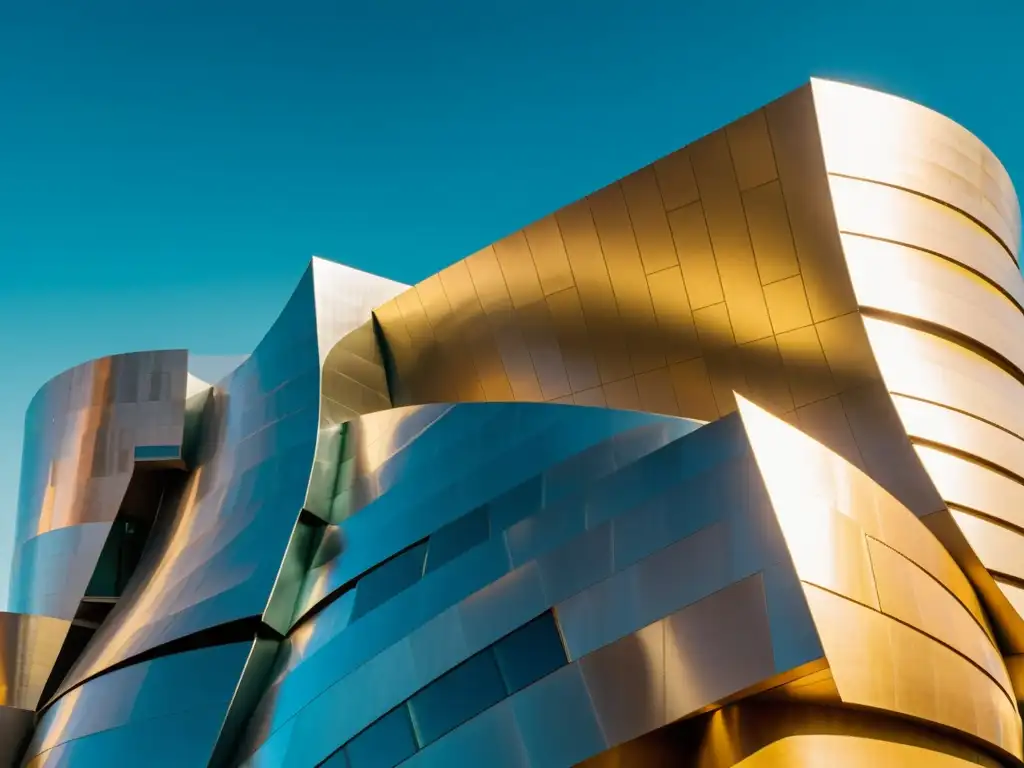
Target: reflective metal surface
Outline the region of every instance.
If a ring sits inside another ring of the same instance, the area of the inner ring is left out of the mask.
[[[183,351],[137,353],[101,358],[76,367],[52,379],[34,396],[27,413],[9,607],[13,612],[38,614],[73,619],[111,527],[124,499],[136,464],[150,456],[171,460],[180,459],[183,441],[187,354]]]
[[[26,766],[107,765],[116,757],[117,764],[161,766],[205,765],[219,733],[224,716],[251,644],[241,643],[173,654],[119,669],[88,682],[61,699],[42,716],[25,755]]]
[[[9,614],[0,614],[0,763],[30,766],[493,766],[646,766],[1024,765],[1019,703],[1024,697],[1024,288],[1018,265],[1022,223],[1012,183],[996,157],[965,129],[919,105],[859,88],[816,81],[494,243],[411,287],[314,257],[288,304],[252,354],[208,374],[183,351],[120,355],[83,364],[46,384],[29,406]]]

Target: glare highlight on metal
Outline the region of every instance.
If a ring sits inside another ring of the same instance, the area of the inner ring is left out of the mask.
[[[1020,702],[1024,696],[1024,285],[1019,266],[1022,220],[1011,180],[995,156],[964,128],[922,106],[860,87],[818,80],[407,287],[315,257],[283,311],[250,356],[216,367],[183,351],[142,352],[89,361],[45,383],[28,409],[9,613],[0,614],[0,763],[35,767],[112,765],[331,768],[616,766],[1024,766]]]

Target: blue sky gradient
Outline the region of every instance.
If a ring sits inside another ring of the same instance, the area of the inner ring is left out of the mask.
[[[1024,6],[1019,0],[973,3],[913,0],[835,2],[671,0],[452,0],[433,3],[399,1],[105,0],[98,2],[0,2],[0,503],[0,606],[5,605],[25,406],[38,386],[61,370],[89,358],[132,349],[182,347],[208,355],[247,353],[270,324],[314,253],[409,283],[802,84],[812,74],[884,89],[935,108],[970,128],[1001,157],[1019,188],[1024,184],[1024,63],[1019,52]]]

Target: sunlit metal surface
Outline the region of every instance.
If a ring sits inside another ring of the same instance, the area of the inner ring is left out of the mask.
[[[1024,454],[1024,426],[1018,406],[1024,396],[1024,282],[1015,262],[1020,246],[1020,211],[1010,178],[991,152],[962,128],[923,107],[866,90],[814,82],[826,166],[844,250],[858,303],[869,317],[865,320],[872,349],[907,433],[943,500],[957,510],[952,514],[941,509],[923,517],[972,577],[1012,654],[1024,652],[1024,626],[1020,611],[997,581],[1008,567],[1007,554],[1024,549],[1024,534],[1014,501],[1024,490],[1021,459]]]
[[[280,316],[251,355],[211,366],[180,351],[121,355],[84,364],[47,383],[29,408],[9,614],[1,614],[0,762],[25,765],[323,766],[698,766],[702,768],[835,765],[1024,766],[1019,704],[1024,698],[1024,285],[1018,265],[1022,226],[1016,194],[999,160],[965,129],[919,105],[852,86],[818,80],[476,252],[411,288],[315,257]]]
[[[89,682],[64,697],[43,715],[25,755],[25,765],[35,768],[71,765],[109,765],[116,755],[117,764],[173,767],[205,764],[217,738],[251,643],[239,643],[174,654],[116,670]]]
[[[363,274],[316,259],[306,273],[281,315],[250,357],[214,390],[204,412],[202,444],[193,473],[165,498],[148,549],[129,588],[61,687],[62,691],[130,657],[189,634],[267,611],[283,558],[305,498],[319,423],[321,361],[340,334],[358,325],[360,306],[345,312],[332,303],[331,280]],[[386,297],[387,289],[370,300]],[[321,304],[330,307],[322,318]]]
[[[15,612],[40,614],[69,619],[74,617],[110,528],[120,508],[141,451],[167,448],[166,458],[180,458],[183,439],[187,352],[174,351],[126,354],[97,359],[66,371],[46,384],[33,399],[27,413],[9,609]]]

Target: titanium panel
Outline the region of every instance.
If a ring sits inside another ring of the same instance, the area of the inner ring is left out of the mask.
[[[915,398],[961,411],[1001,427],[1020,437],[1024,435],[1024,416],[1016,405],[1024,395],[1024,385],[1011,374],[959,344],[927,333],[874,318],[865,318],[864,324],[890,392]]]
[[[1019,308],[987,282],[953,263],[909,247],[845,234],[843,243],[858,300],[862,307],[892,313],[969,339],[991,355],[998,356],[1024,379],[1024,347],[1015,329],[1024,327],[1024,316]]]
[[[922,443],[950,447],[961,453],[974,457],[1013,476],[1024,478],[1024,441],[1011,433],[992,424],[958,411],[895,394],[893,400],[908,435]]]
[[[111,666],[170,641],[213,626],[266,613],[309,483],[320,416],[321,366],[336,339],[366,319],[366,307],[394,293],[394,284],[365,275],[376,292],[363,285],[349,301],[346,287],[362,273],[314,259],[282,313],[252,355],[215,389],[202,417],[203,440],[195,469],[165,502],[145,554],[123,597],[62,685],[60,693]],[[267,621],[280,621],[276,611]]]
[[[922,106],[897,97],[853,86],[813,79],[811,86],[821,133],[826,166],[829,173],[874,181],[915,192],[923,196],[942,201],[966,213],[989,230],[1015,259],[1019,253],[1021,234],[1020,212],[1010,177],[998,160],[982,142],[952,120]]]
[[[175,765],[510,765],[808,765],[837,760],[1022,766],[1021,723],[1013,685],[1023,647],[1024,420],[1018,415],[1024,379],[1019,207],[1007,173],[981,142],[940,115],[894,97],[818,80],[484,248],[411,288],[315,258],[288,304],[251,357],[212,387],[187,373],[183,351],[118,356],[79,366],[44,386],[29,409],[11,604],[20,614],[0,614],[5,676],[0,743],[17,750],[42,704],[26,765],[128,762]],[[81,599],[138,464],[175,468],[140,565],[113,607]],[[544,655],[522,651],[541,626]],[[86,625],[98,628],[75,663]]]
[[[183,442],[187,355],[185,351],[160,351],[111,356],[84,363],[57,376],[41,388],[31,402],[26,417],[21,479],[9,605],[13,611],[72,619],[94,569],[106,535],[121,506],[141,448],[168,446],[180,460]]]
[[[1007,673],[975,600],[969,586],[960,584],[960,596],[946,574],[936,571],[926,554],[934,541],[913,514],[860,471],[798,431],[743,400],[740,408],[755,456],[794,559],[841,701],[850,704],[882,709],[943,724],[983,740],[1016,759],[1021,759],[1021,723]],[[859,530],[857,550],[866,545],[871,554],[868,567],[879,602],[871,606],[847,579],[826,584],[819,576],[822,558],[832,563],[830,570],[853,561],[854,554],[835,551],[829,557],[828,540],[835,537],[835,514],[870,523]],[[948,604],[943,617],[935,615],[943,601]],[[959,513],[952,513],[964,528]]]
[[[830,175],[828,185],[834,205],[837,223],[841,233],[876,238],[883,241],[906,244],[954,262],[985,278],[1000,289],[1019,306],[1024,306],[1024,281],[1017,266],[996,239],[982,227],[962,213],[938,201],[918,196],[906,191],[866,181]]]
[[[828,184],[818,140],[814,104],[809,86],[501,240],[440,273],[441,292],[433,277],[377,309],[375,315],[393,362],[392,385],[395,405],[474,399],[560,402],[634,409],[711,421],[734,410],[734,389],[759,399],[780,415],[835,391],[832,374],[817,338],[815,324],[856,310],[828,197]],[[435,308],[429,331],[417,317],[428,293]],[[476,369],[445,363],[472,350]]]
[[[223,720],[252,643],[235,643],[165,656],[116,670],[82,684],[43,713],[26,754],[24,764],[33,768],[69,765],[140,764],[166,766],[205,765],[210,757]]]
[[[70,622],[48,617],[2,612],[0,616],[0,670],[2,674],[0,681],[0,706],[32,711],[38,706],[42,692],[69,630]]]

